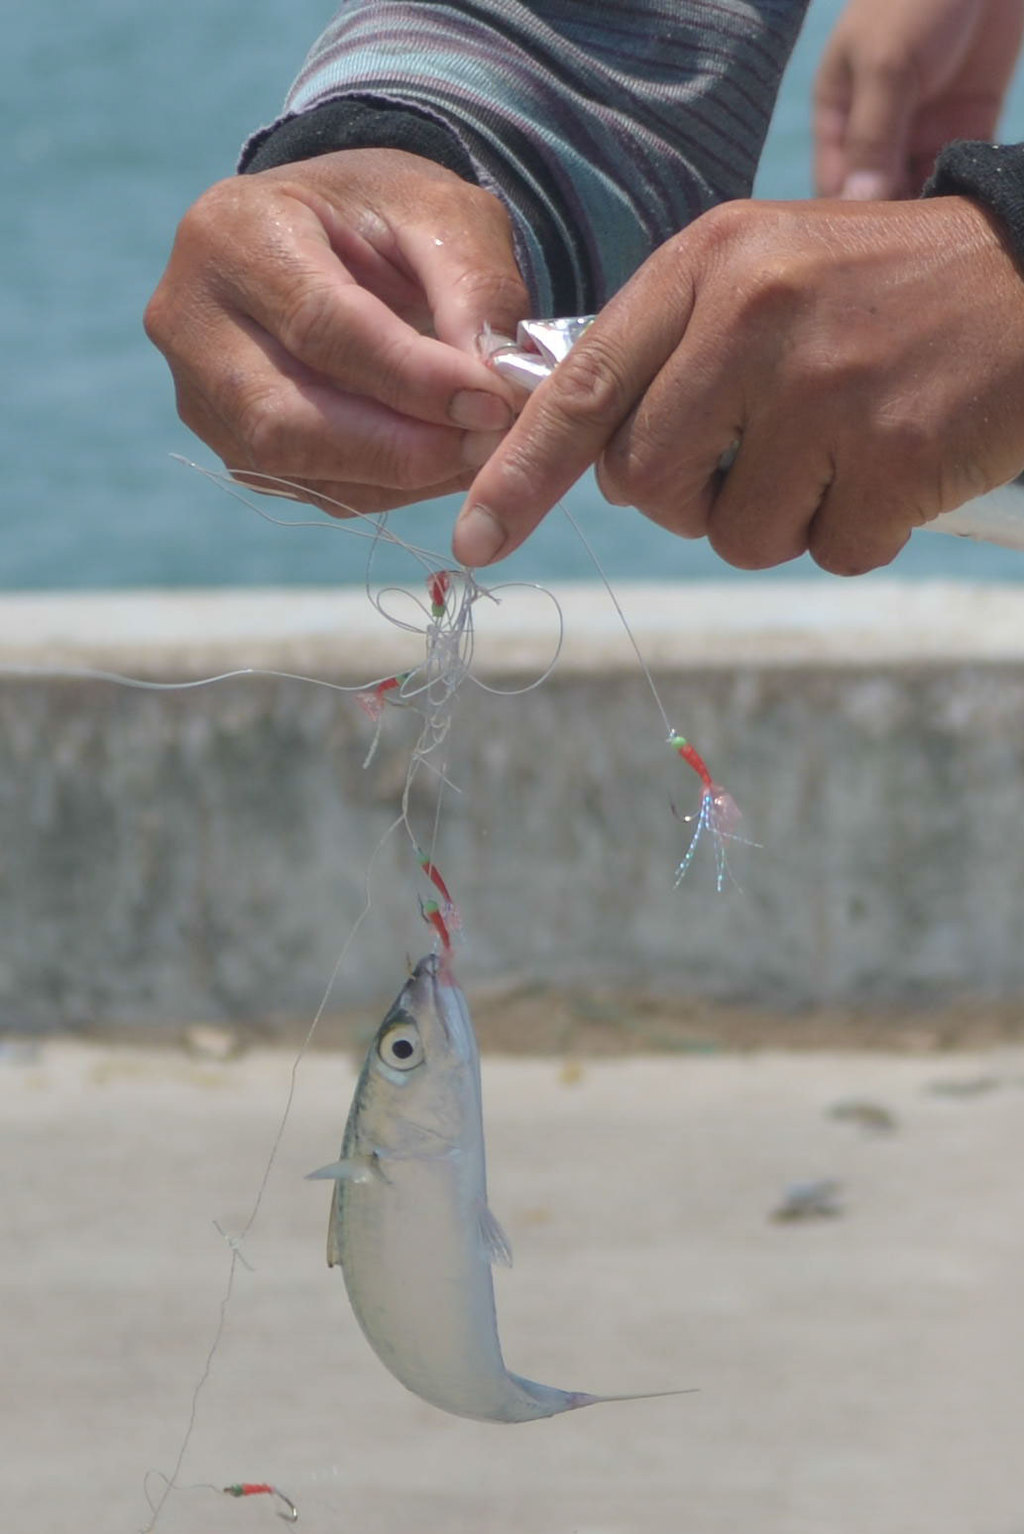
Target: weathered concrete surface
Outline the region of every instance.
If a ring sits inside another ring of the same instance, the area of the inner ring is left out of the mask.
[[[270,1479],[300,1506],[299,1534],[1023,1534],[1021,1425],[1024,1414],[1024,1202],[1024,1050],[927,1058],[782,1054],[601,1063],[566,1072],[558,1062],[484,1061],[493,1202],[516,1248],[516,1269],[498,1276],[502,1335],[510,1367],[565,1386],[607,1391],[699,1386],[698,1395],[601,1407],[547,1422],[503,1429],[450,1419],[406,1394],[369,1353],[324,1256],[327,1192],[301,1175],[335,1155],[354,1073],[337,1055],[307,1058],[259,1219],[246,1240],[220,1349],[199,1403],[182,1485]],[[292,1056],[266,1051],[218,1066],[173,1053],[52,1044],[35,1064],[0,1063],[0,1136],[4,1159],[0,1323],[3,1528],[35,1534],[133,1534],[145,1525],[144,1472],[172,1469],[215,1329],[231,1257],[211,1221],[235,1235],[249,1213],[286,1100]],[[265,1502],[238,1503],[198,1488],[169,1499],[155,1534],[269,1534],[280,1527]],[[815,1223],[775,1224],[768,1217],[789,1180],[832,1176],[843,1183],[844,1214]],[[827,1112],[850,1098],[890,1111],[898,1127],[874,1135]]]
[[[465,914],[461,969],[468,983],[510,975],[608,982],[766,1003],[935,1001],[957,994],[1011,997],[1024,993],[1024,602],[1021,588],[855,584],[625,588],[620,595],[673,723],[695,742],[744,810],[744,828],[763,849],[733,848],[737,884],[718,897],[706,852],[677,891],[672,876],[688,832],[673,816],[697,809],[698,782],[666,746],[664,725],[605,593],[590,587],[560,589],[566,636],[558,667],[541,688],[510,698],[463,686],[452,739],[437,859]],[[312,674],[349,687],[416,663],[420,644],[375,617],[361,593],[295,591],[3,599],[0,616],[0,1022],[37,1028],[102,1022],[310,1016],[369,890],[372,905],[339,971],[338,1004],[386,995],[405,958],[426,944],[415,896],[427,892],[403,832],[391,832],[416,724],[407,711],[387,710],[382,744],[369,771],[362,767],[372,728],[349,696],[294,680],[249,674],[191,691],[151,693],[52,672],[94,667],[167,682],[252,666]],[[548,667],[558,636],[551,602],[534,592],[509,591],[499,606],[482,602],[474,675],[497,688],[524,686]],[[435,779],[421,772],[410,805],[421,843],[432,835]]]

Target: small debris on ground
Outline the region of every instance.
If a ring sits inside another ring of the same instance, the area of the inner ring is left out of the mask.
[[[786,1188],[781,1202],[772,1212],[770,1218],[776,1222],[796,1222],[838,1217],[844,1212],[841,1198],[842,1186],[836,1179],[828,1178],[790,1183]]]
[[[969,1078],[953,1078],[936,1080],[928,1084],[926,1090],[933,1095],[957,1098],[969,1098],[984,1095],[997,1089],[1001,1084],[997,1077],[986,1076]]]
[[[836,1120],[854,1123],[868,1131],[875,1133],[891,1133],[898,1129],[899,1122],[895,1114],[880,1104],[865,1100],[851,1098],[838,1101],[827,1109],[827,1116]]]

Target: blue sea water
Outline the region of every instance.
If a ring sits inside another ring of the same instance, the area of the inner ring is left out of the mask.
[[[0,333],[5,383],[0,421],[0,589],[351,582],[362,580],[366,556],[357,540],[311,533],[273,528],[170,458],[172,452],[212,460],[176,419],[167,367],[142,335],[141,311],[164,265],[177,218],[203,188],[232,169],[239,144],[253,127],[272,118],[307,46],[331,13],[331,0],[184,0],[152,9],[122,0],[54,0],[47,6],[17,6],[5,19],[4,89],[9,136],[3,161],[5,234],[0,246]],[[772,579],[731,573],[704,545],[674,540],[632,512],[607,507],[587,481],[570,498],[610,573],[617,577]],[[815,0],[784,85],[756,191],[765,197],[802,197],[810,192],[809,101],[813,67],[840,6],[833,0]],[[1024,576],[1024,556],[920,533],[892,568],[892,574],[1015,580]],[[593,571],[566,522],[554,516],[505,568],[510,576],[544,579],[589,577]],[[419,543],[446,548],[456,500],[398,513],[395,527]],[[1003,125],[1006,137],[1024,139],[1024,95],[1018,82]],[[779,573],[828,580],[806,560]]]

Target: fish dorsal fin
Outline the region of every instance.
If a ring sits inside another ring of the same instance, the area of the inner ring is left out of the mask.
[[[481,1255],[488,1264],[511,1267],[513,1263],[511,1245],[499,1222],[485,1203],[481,1203],[478,1212],[478,1227]]]

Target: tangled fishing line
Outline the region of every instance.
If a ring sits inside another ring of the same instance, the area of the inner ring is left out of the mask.
[[[59,671],[44,667],[5,667],[7,674],[61,675],[95,679],[152,691],[185,691],[244,676],[268,676],[351,694],[373,727],[362,766],[371,768],[392,709],[402,709],[418,718],[418,729],[408,760],[396,814],[371,855],[365,873],[363,903],[342,944],[306,1034],[293,1061],[286,1099],[248,1216],[237,1234],[216,1226],[231,1255],[212,1340],[193,1392],[184,1430],[171,1473],[149,1472],[164,1483],[155,1498],[145,1486],[151,1516],[140,1534],[153,1534],[170,1494],[188,1489],[180,1479],[197,1423],[200,1402],[222,1340],[240,1262],[248,1268],[244,1245],[259,1215],[294,1102],[298,1071],[315,1035],[344,962],[371,909],[371,878],[377,858],[396,833],[403,833],[427,887],[416,898],[440,950],[448,954],[463,920],[436,857],[446,795],[459,791],[448,774],[455,704],[467,680],[486,691],[510,697],[540,688],[557,665],[564,637],[563,615],[556,598],[542,586],[519,581],[486,586],[467,568],[455,568],[442,556],[404,540],[388,526],[386,514],[364,515],[324,498],[320,504],[335,517],[292,520],[274,516],[248,498],[236,478],[191,464],[264,520],[280,527],[338,530],[369,541],[364,584],[368,601],[389,625],[422,641],[422,657],[410,668],[349,685],[287,671],[247,667],[182,682],[151,681],[89,668]],[[500,605],[506,593],[517,588],[538,590],[551,600],[556,632],[551,659],[540,674],[521,687],[493,687],[474,674],[475,612],[479,604]],[[712,841],[717,889],[721,891],[730,875],[725,844],[738,839],[739,811],[691,743],[674,728],[615,592],[582,528],[565,506],[563,511],[595,567],[627,635],[660,716],[666,742],[698,777],[702,791],[697,813],[681,818],[690,826],[689,840],[676,866],[676,884],[687,874],[703,837]],[[374,556],[383,544],[399,547],[420,568],[417,587],[373,585]],[[300,1516],[293,1501],[268,1480],[219,1486],[203,1481],[198,1487],[237,1497],[262,1495],[280,1504],[279,1515],[292,1523]],[[270,476],[245,474],[246,486],[298,500],[306,494],[298,485]],[[433,809],[427,826],[414,825],[413,788],[422,776],[433,783]]]

